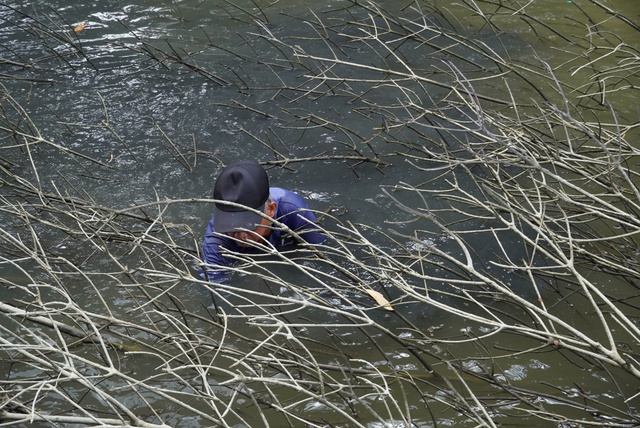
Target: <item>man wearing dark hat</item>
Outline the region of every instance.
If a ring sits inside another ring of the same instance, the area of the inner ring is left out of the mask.
[[[202,278],[219,279],[224,272],[224,268],[232,264],[233,260],[223,255],[223,251],[242,252],[254,251],[261,245],[271,245],[276,248],[296,243],[295,237],[286,233],[286,229],[296,232],[303,240],[311,244],[320,244],[325,240],[325,236],[321,235],[315,222],[316,218],[302,197],[291,191],[275,187],[270,187],[266,171],[255,161],[241,161],[229,165],[222,170],[215,183],[213,196],[216,200],[213,218],[209,221],[202,246],[204,267],[201,272]]]

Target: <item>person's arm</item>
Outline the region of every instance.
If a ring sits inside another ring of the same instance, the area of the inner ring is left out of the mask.
[[[202,247],[202,256],[204,265],[201,268],[199,276],[210,281],[223,279],[229,274],[225,268],[232,265],[233,261],[222,255],[222,246],[228,249],[234,245],[231,239],[224,238],[215,232],[213,228],[213,219],[211,219],[207,227]]]

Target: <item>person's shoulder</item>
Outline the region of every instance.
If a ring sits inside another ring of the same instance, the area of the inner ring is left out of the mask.
[[[214,221],[213,217],[208,221],[207,227],[205,231],[204,242],[205,245],[217,245],[222,243],[226,244],[233,241],[229,238],[222,234],[216,232],[214,226]]]
[[[270,199],[274,201],[278,201],[285,197],[288,193],[294,193],[289,190],[283,188],[277,187],[270,187]]]
[[[307,208],[308,205],[302,196],[293,191],[287,189],[274,187],[271,190],[271,199],[275,201],[280,205],[284,205],[288,206],[289,210],[300,208]]]

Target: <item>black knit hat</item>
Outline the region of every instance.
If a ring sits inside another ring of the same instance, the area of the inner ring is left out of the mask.
[[[222,233],[231,232],[237,229],[255,229],[261,222],[262,217],[254,212],[246,210],[247,206],[263,213],[269,194],[269,183],[266,171],[255,161],[240,161],[229,165],[222,170],[215,183],[213,197],[217,200],[230,202],[243,205],[244,207],[234,206],[220,202],[215,203],[214,214],[214,228],[216,232]]]

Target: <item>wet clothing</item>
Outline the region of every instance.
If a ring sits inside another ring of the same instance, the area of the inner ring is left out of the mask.
[[[316,218],[302,197],[292,191],[275,187],[270,187],[270,200],[276,202],[276,212],[273,218],[298,234],[309,244],[320,244],[327,238],[320,233],[315,223]],[[225,267],[232,265],[235,261],[222,255],[222,248],[231,252],[246,253],[259,251],[253,246],[246,248],[239,246],[235,240],[223,234],[219,234],[214,231],[213,218],[209,222],[206,230],[202,249],[204,266],[199,275],[204,279],[219,279],[226,274]],[[296,243],[296,239],[279,228],[274,223],[274,228],[268,237],[271,245],[277,248]]]

